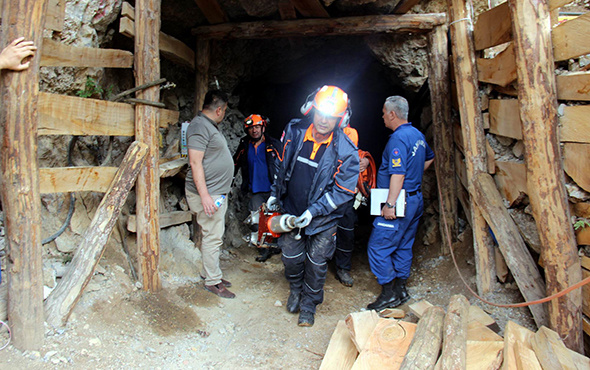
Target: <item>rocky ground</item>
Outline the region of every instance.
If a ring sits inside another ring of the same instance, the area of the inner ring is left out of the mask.
[[[343,287],[334,277],[334,271],[330,270],[326,285],[325,301],[318,309],[315,325],[309,329],[296,326],[297,316],[287,312],[285,308],[288,286],[283,276],[283,266],[277,255],[265,263],[255,262],[257,252],[251,247],[234,248],[223,254],[222,266],[224,277],[232,282],[236,298],[231,300],[219,298],[204,290],[201,279],[162,274],[163,290],[156,294],[148,294],[137,289],[120,262],[106,255],[92,281],[92,291],[87,291],[78,304],[66,327],[58,330],[47,329],[44,347],[39,351],[22,352],[10,345],[0,352],[0,369],[36,369],[59,368],[94,369],[142,368],[159,369],[222,369],[233,368],[256,369],[318,369],[337,321],[345,318],[348,313],[361,310],[379,294],[380,288],[369,269],[364,245],[371,226],[365,225],[357,229],[358,246],[354,258],[353,274],[356,280],[353,288]],[[461,293],[490,313],[503,329],[508,318],[528,327],[533,326],[529,313],[524,309],[514,310],[496,309],[481,304],[469,294],[460,280],[450,257],[439,257],[439,245],[425,246],[416,244],[412,276],[409,281],[409,291],[413,298],[408,304],[423,299],[446,307],[451,294]],[[460,269],[472,286],[474,279],[473,258],[470,245],[471,237],[468,231],[463,237],[463,242],[456,245]],[[496,295],[499,302],[521,300],[516,290],[504,289]],[[410,313],[405,320],[417,321]]]

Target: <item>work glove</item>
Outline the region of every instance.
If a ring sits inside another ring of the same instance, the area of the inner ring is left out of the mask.
[[[294,223],[295,227],[302,228],[306,227],[307,226],[311,223],[313,217],[312,216],[311,212],[307,209],[303,214],[295,219]]]
[[[279,211],[279,206],[277,198],[273,197],[275,196],[270,196],[266,202],[266,206],[269,211]]]

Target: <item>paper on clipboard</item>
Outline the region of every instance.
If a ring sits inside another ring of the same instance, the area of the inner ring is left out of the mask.
[[[371,215],[377,216],[381,215],[381,210],[385,202],[386,203],[389,192],[389,189],[371,189],[371,202],[370,211]],[[400,193],[396,201],[396,217],[405,217],[406,193],[405,189],[401,189]]]

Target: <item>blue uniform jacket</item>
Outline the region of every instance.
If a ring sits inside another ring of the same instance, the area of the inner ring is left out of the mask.
[[[341,206],[354,197],[359,173],[359,162],[358,149],[354,144],[340,128],[335,128],[332,141],[325,151],[318,165],[307,200],[307,208],[313,216],[311,223],[304,230],[306,235],[313,235],[325,230],[337,224],[338,219],[342,217],[343,210]],[[296,163],[296,159],[302,147],[306,131],[311,123],[310,118],[304,119],[293,119],[286,127],[283,139],[283,151],[277,177],[271,188],[271,195],[277,198],[281,204],[287,189],[287,184],[291,178]]]

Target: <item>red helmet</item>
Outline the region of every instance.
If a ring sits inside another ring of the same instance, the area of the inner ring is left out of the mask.
[[[301,112],[305,115],[309,114],[309,113],[313,107],[319,112],[327,116],[337,117],[341,118],[339,125],[341,127],[347,127],[350,116],[350,112],[348,95],[341,89],[335,86],[324,85],[324,86],[316,91],[312,101],[309,96],[307,101],[301,108]]]
[[[244,130],[248,129],[248,128],[260,125],[264,127],[266,127],[268,120],[269,119],[261,115],[253,114],[249,116],[244,120]]]

